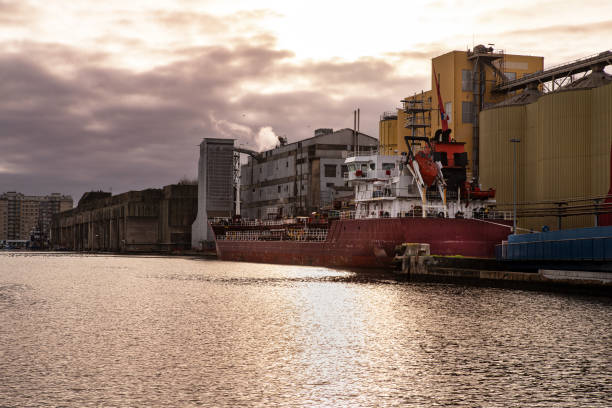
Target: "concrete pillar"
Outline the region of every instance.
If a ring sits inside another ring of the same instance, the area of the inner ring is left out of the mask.
[[[196,249],[203,249],[203,243],[213,241],[214,235],[212,230],[208,223],[208,217],[231,217],[233,213],[232,207],[234,202],[233,191],[234,139],[205,138],[200,145],[200,157],[198,163],[198,211],[196,219],[192,225],[191,246]]]
[[[212,232],[209,234],[208,216],[206,206],[207,194],[207,172],[206,166],[207,144],[204,140],[200,145],[200,155],[198,163],[198,210],[196,219],[192,225],[191,244],[192,248],[199,249],[199,250],[203,249],[203,242],[213,239]]]

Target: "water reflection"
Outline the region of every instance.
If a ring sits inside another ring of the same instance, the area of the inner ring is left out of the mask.
[[[0,254],[0,378],[0,406],[199,406],[395,406],[530,406],[551,407],[580,406],[603,407],[612,405],[611,353],[612,305],[607,299],[446,285],[393,283],[385,277],[319,268],[220,262],[175,258],[36,254]]]

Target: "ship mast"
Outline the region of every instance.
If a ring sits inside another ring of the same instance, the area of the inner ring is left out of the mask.
[[[410,129],[410,135],[405,137],[405,141],[408,148],[407,166],[414,179],[420,194],[422,203],[422,217],[426,217],[427,213],[427,188],[435,183],[439,192],[443,205],[443,211],[445,218],[448,214],[446,199],[446,184],[442,172],[442,162],[435,160],[435,143],[433,146],[427,136],[427,130],[430,126],[431,110],[431,106],[426,104],[424,99],[423,92],[420,96],[414,95],[412,98],[403,100],[404,108],[406,115],[405,128]],[[412,147],[418,144],[414,142],[425,142],[426,150],[415,154]],[[445,114],[442,107],[443,132],[446,136],[450,133]],[[439,93],[439,89],[437,79],[436,84]]]

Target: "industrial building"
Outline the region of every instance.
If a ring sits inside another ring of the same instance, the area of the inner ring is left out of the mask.
[[[55,215],[52,224],[52,243],[54,248],[58,248],[79,251],[125,251],[130,252],[169,251],[191,248],[191,226],[196,216],[197,206],[197,186],[188,184],[167,185],[161,189],[150,189],[139,191],[132,191],[114,196],[107,192],[88,192],[83,195],[76,208]]]
[[[468,172],[474,177],[478,177],[479,143],[480,136],[478,119],[480,111],[505,99],[506,95],[494,91],[495,86],[503,82],[519,78],[543,70],[544,57],[508,54],[490,47],[480,45],[469,51],[454,51],[432,58],[431,89],[414,94],[403,100],[409,103],[415,103],[423,108],[423,114],[416,117],[417,122],[401,108],[381,115],[379,126],[379,135],[381,150],[387,154],[407,152],[403,136],[411,135],[413,130],[417,130],[417,135],[431,137],[431,129],[435,130],[441,127],[434,73],[438,78],[443,105],[447,115],[451,135],[456,141],[466,143],[465,149],[469,154]]]
[[[380,148],[389,155],[406,151],[404,135],[433,137],[432,132],[441,127],[434,73],[439,80],[442,105],[448,116],[452,139],[465,143],[469,156],[468,177],[477,181],[485,189],[496,188],[498,207],[502,210],[512,211],[516,200],[520,231],[538,230],[545,226],[549,229],[559,229],[589,227],[597,224],[597,215],[602,214],[603,202],[610,185],[610,146],[612,142],[612,93],[611,76],[603,70],[612,63],[612,52],[607,51],[544,70],[542,57],[509,54],[480,45],[471,50],[450,52],[432,59],[432,90],[417,93],[403,100],[404,108],[381,114],[379,125]],[[517,190],[516,198],[512,193],[515,181]],[[514,165],[518,175],[514,179]]]
[[[597,213],[610,187],[610,147],[612,143],[612,77],[604,71],[604,67],[612,64],[612,53],[608,51],[594,56],[564,64],[528,77],[502,84],[497,88],[504,91],[527,87],[525,92],[480,112],[481,154],[481,184],[485,187],[493,186],[497,188],[497,202],[509,209],[513,200],[514,166],[516,165],[516,178],[519,226],[526,229],[540,230],[544,226],[553,229],[591,227],[597,224]],[[513,151],[516,147],[516,162]]]
[[[17,192],[6,192],[0,196],[0,241],[5,244],[13,246],[24,246],[33,239],[37,240],[40,244],[45,242],[49,239],[52,216],[57,213],[73,208],[73,200],[70,196],[66,196],[59,193],[55,193],[44,196],[30,196]]]
[[[208,224],[209,218],[222,217],[231,217],[236,214],[237,188],[237,177],[234,169],[238,166],[234,159],[239,156],[234,147],[234,139],[210,138],[204,138],[200,145],[200,153],[198,165],[198,203],[197,216],[192,226],[191,241],[192,248],[202,249],[206,242],[211,242],[214,238]]]
[[[348,152],[377,149],[378,140],[370,136],[347,129],[336,130],[323,128],[315,130],[314,137],[290,144],[281,143],[275,148],[249,157],[247,163],[241,167],[241,217],[262,219],[309,214],[331,203],[334,199],[352,194],[352,188],[347,187],[343,176],[347,171],[343,163]]]

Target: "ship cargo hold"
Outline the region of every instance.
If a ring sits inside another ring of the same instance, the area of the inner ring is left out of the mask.
[[[476,219],[424,218],[418,216],[402,218],[342,219],[331,222],[325,238],[307,237],[303,239],[289,239],[271,234],[267,240],[256,234],[243,234],[241,239],[224,239],[223,226],[215,226],[217,256],[222,260],[336,267],[353,267],[374,268],[391,266],[395,255],[396,246],[408,242],[429,243],[432,255],[459,255],[469,257],[493,258],[495,254],[495,245],[506,239],[510,230],[507,222]],[[225,226],[226,230],[231,230],[231,226]]]

